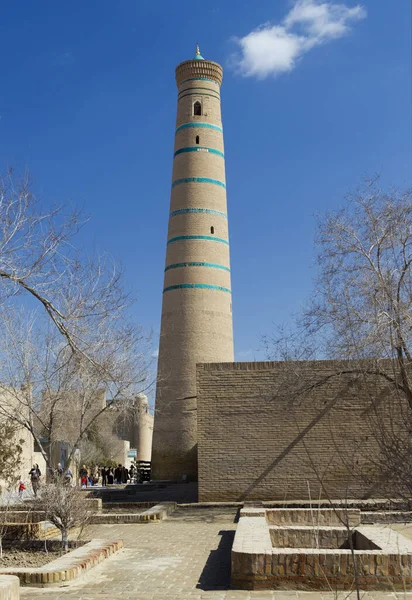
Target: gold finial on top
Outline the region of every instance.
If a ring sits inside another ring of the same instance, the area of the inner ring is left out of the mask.
[[[199,44],[196,44],[196,56],[200,56],[200,51]]]

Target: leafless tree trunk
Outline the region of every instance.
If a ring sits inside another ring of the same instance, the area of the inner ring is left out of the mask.
[[[46,514],[46,519],[55,525],[61,533],[63,551],[67,552],[69,548],[68,544],[69,542],[68,537],[70,530],[76,527],[84,527],[90,520],[93,514],[85,494],[78,489],[60,480],[56,483],[45,486],[42,491],[41,505]]]

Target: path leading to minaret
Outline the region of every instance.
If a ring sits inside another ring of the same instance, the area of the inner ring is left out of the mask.
[[[44,589],[32,588],[21,588],[21,598],[25,600],[250,600],[337,600],[335,595],[322,592],[286,592],[230,590],[230,551],[236,526],[235,520],[236,508],[195,508],[191,509],[179,509],[164,522],[136,525],[105,525],[88,529],[90,537],[121,537],[125,543],[125,549],[93,569],[79,581],[65,588]],[[369,592],[362,595],[362,600],[412,600],[412,593]],[[355,600],[355,596],[341,593],[337,599]],[[403,528],[402,534],[412,536],[412,531],[409,527],[407,533]]]

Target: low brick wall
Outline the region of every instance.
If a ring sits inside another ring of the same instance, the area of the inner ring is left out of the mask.
[[[176,507],[176,503],[170,502],[165,502],[165,503],[153,506],[141,513],[115,513],[94,515],[90,522],[93,524],[121,524],[136,523],[156,521],[160,521],[166,518],[170,513],[174,511]]]
[[[361,521],[361,515],[360,510],[356,509],[270,509],[266,509],[265,514],[267,522],[273,525],[298,525],[300,524],[316,526],[334,526],[338,527],[343,526],[354,527],[359,525]],[[253,509],[243,509],[240,516],[253,516]],[[262,509],[254,509],[258,515],[262,513]]]
[[[29,523],[37,523],[45,520],[45,511],[21,511],[23,510],[16,511],[12,510],[14,511],[0,512],[0,523],[12,523],[16,524]]]
[[[350,549],[329,548],[273,547],[270,528],[266,519],[265,511],[261,509],[261,515],[243,516],[239,520],[231,555],[231,586],[246,589],[300,589],[304,590],[341,589],[351,589],[355,572],[354,562]],[[359,576],[358,581],[361,589],[380,589],[401,590],[412,585],[412,542],[408,539],[389,528],[369,527],[357,527],[353,534],[359,537],[362,544],[355,552],[355,560]],[[301,535],[297,527],[283,526],[283,542],[288,543],[290,536]],[[317,528],[305,527],[314,533]],[[279,532],[275,541],[281,541]]]
[[[378,511],[366,511],[361,513],[361,520],[362,524],[379,524],[402,523],[412,523],[412,511],[386,511],[382,512]]]
[[[25,569],[17,568],[11,568],[0,570],[0,575],[15,575],[23,586],[41,587],[62,586],[82,575],[91,568],[95,566],[122,548],[123,544],[123,540],[92,540],[91,542],[39,568],[29,568]],[[15,600],[12,596],[10,600]]]
[[[0,576],[0,600],[20,600],[20,583],[18,577],[9,575]]]
[[[59,530],[52,524],[48,521],[39,521],[41,522],[29,523],[8,523],[4,525],[4,539],[9,540],[42,540],[51,538],[59,535]]]
[[[348,540],[348,533],[347,529],[343,527],[339,528],[323,527],[270,527],[270,535],[273,547],[307,548],[311,549],[317,547],[324,549],[338,549]]]
[[[121,509],[135,509],[139,510],[144,509],[149,509],[156,505],[156,502],[105,502],[103,506],[104,510]]]

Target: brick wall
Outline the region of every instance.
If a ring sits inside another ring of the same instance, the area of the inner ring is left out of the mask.
[[[335,499],[381,497],[389,474],[382,473],[377,433],[382,423],[388,424],[399,411],[387,383],[383,378],[350,372],[352,363],[340,363],[329,361],[311,362],[272,362],[201,364],[197,366],[198,464],[199,472],[199,501],[286,500],[314,500],[328,496]],[[393,421],[390,426],[393,431],[398,427]]]

